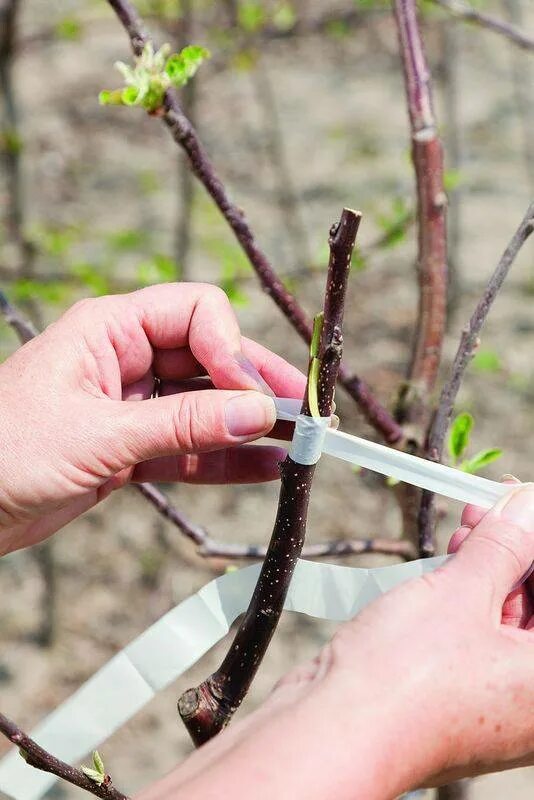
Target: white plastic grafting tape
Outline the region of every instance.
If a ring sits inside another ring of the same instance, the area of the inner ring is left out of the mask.
[[[337,430],[325,428],[322,447],[323,453],[410,484],[465,503],[471,503],[483,508],[489,508],[510,491],[510,486],[423,459],[377,443]],[[287,398],[276,398],[275,403],[279,420],[296,421],[301,401]]]
[[[312,465],[317,463],[323,450],[326,428],[327,430],[330,421],[330,417],[313,418],[300,414],[296,417],[295,428],[289,454],[294,462],[303,465]]]
[[[185,672],[205,653],[226,635],[235,619],[246,610],[260,571],[259,564],[226,574],[212,581],[166,614],[115,656],[37,727],[31,734],[40,745],[62,760],[76,765],[142,708],[161,690]],[[322,619],[343,621],[351,618],[370,602],[402,582],[436,569],[447,559],[441,557],[374,569],[364,569],[298,560],[284,608]],[[29,767],[14,748],[0,763],[0,791],[17,800],[40,800],[56,781],[55,776]]]

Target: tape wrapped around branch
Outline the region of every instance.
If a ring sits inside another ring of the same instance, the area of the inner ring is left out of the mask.
[[[317,463],[323,450],[325,434],[330,422],[330,417],[314,418],[300,414],[296,418],[295,425],[295,429],[289,453],[292,460],[296,463],[304,465],[312,465]]]

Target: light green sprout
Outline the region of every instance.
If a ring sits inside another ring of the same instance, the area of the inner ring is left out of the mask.
[[[92,755],[93,767],[81,766],[82,772],[93,782],[100,786],[105,785],[109,779],[107,778],[103,761],[98,751],[96,749]]]
[[[100,105],[116,105],[139,106],[152,113],[162,106],[165,93],[168,89],[183,87],[195,74],[202,63],[210,54],[205,48],[195,45],[186,46],[180,53],[171,53],[171,45],[165,44],[155,52],[152,42],[147,42],[140,56],[136,58],[133,67],[120,61],[115,64],[126,84],[125,88],[114,90],[103,90],[99,95]]]

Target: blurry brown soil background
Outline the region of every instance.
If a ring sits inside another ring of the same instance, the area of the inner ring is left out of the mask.
[[[415,232],[409,222],[399,237],[391,233],[399,220],[410,219],[414,200],[407,117],[394,28],[387,8],[361,3],[264,4],[267,14],[278,13],[281,29],[296,15],[303,22],[301,35],[265,36],[256,51],[236,47],[234,34],[224,32],[224,10],[207,0],[193,4],[193,42],[207,45],[214,55],[195,78],[195,117],[200,133],[233,197],[245,209],[260,243],[311,314],[321,307],[329,227],[345,204],[364,214],[350,286],[345,335],[347,359],[388,404],[406,370],[416,309]],[[227,228],[201,186],[194,186],[190,248],[180,234],[185,209],[182,156],[164,128],[139,109],[98,107],[98,91],[121,85],[114,60],[131,60],[126,36],[103,0],[22,0],[14,83],[19,111],[25,235],[34,243],[33,276],[21,278],[20,250],[5,232],[0,243],[0,282],[7,294],[42,326],[79,297],[180,276],[223,284],[235,302],[243,332],[305,369],[307,350],[257,283]],[[51,547],[16,553],[0,561],[0,709],[29,730],[119,650],[166,611],[227,568],[227,562],[205,560],[132,489],[125,489],[55,537]],[[533,194],[534,150],[529,101],[534,59],[497,35],[460,23],[425,5],[424,33],[434,78],[438,120],[445,143],[453,258],[457,279],[442,371],[445,375],[463,326]],[[456,406],[476,418],[471,450],[501,446],[504,456],[483,473],[497,479],[503,472],[532,480],[534,369],[534,269],[532,244],[526,244],[490,315],[478,357],[470,368]],[[118,788],[132,793],[169,769],[192,749],[176,712],[177,696],[215,669],[226,647],[224,642],[99,748]],[[401,520],[391,491],[371,475],[358,475],[346,465],[324,458],[316,473],[308,529],[310,542],[353,537],[399,537]],[[277,484],[242,487],[166,487],[176,505],[221,542],[267,543],[275,515]],[[335,626],[299,615],[285,614],[240,716],[257,706],[288,667],[316,653]],[[533,797],[534,772],[525,770],[478,779],[471,788],[471,798]],[[534,8],[531,0],[491,0],[482,7],[534,33]],[[170,2],[142,6],[159,41],[181,45],[176,25],[167,30],[155,16],[180,14]],[[344,430],[372,436],[352,402],[340,390],[336,401]],[[460,505],[441,501],[440,553],[458,520]],[[0,325],[0,354],[3,359],[18,345],[13,332]],[[341,562],[361,566],[393,563],[383,556],[359,556]],[[48,796],[68,799],[82,796],[78,790],[59,785]],[[3,212],[10,200],[4,173],[0,189]],[[316,33],[313,22],[328,13],[334,20]],[[375,246],[387,233],[388,246]]]

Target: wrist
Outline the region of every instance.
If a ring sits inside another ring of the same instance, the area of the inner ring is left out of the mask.
[[[339,775],[339,784],[333,796],[338,800],[353,800],[356,795],[370,800],[389,800],[421,785],[434,771],[433,759],[435,755],[418,713],[417,700],[390,683],[376,683],[370,671],[352,669],[352,674],[338,674],[334,668],[325,681],[310,696],[310,723],[307,728],[310,732],[310,761],[316,764],[319,774],[326,755],[329,762],[329,773]],[[313,723],[316,735],[318,719],[322,730],[321,740],[314,736]],[[328,796],[318,791],[317,798]]]
[[[227,795],[239,799],[253,797],[257,800],[269,800],[273,797],[290,797],[323,800],[328,797],[344,800],[364,797],[368,800],[390,800],[421,784],[435,771],[428,759],[428,748],[420,745],[425,733],[411,711],[415,704],[412,697],[399,702],[396,687],[374,686],[365,674],[355,681],[356,670],[341,675],[332,670],[326,678],[288,702],[275,696],[264,706],[205,746],[173,776],[143,796],[143,800],[173,796],[179,786],[191,800],[211,798],[213,786],[225,786]]]

